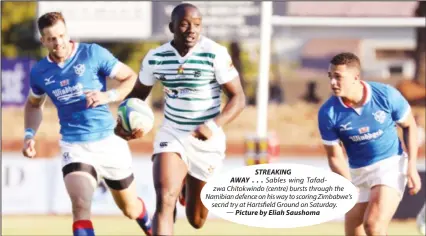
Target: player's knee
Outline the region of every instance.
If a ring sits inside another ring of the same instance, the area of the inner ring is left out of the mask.
[[[202,228],[205,222],[206,222],[206,218],[204,218],[200,216],[195,216],[187,215],[187,218],[190,224],[193,228],[198,229]]]
[[[74,215],[84,214],[90,211],[90,206],[91,204],[89,200],[83,197],[73,197],[72,202],[72,210]]]
[[[368,219],[368,220],[364,222],[363,227],[364,225],[364,229],[367,235],[385,235],[386,233],[386,226],[380,222],[375,219]]]
[[[179,195],[179,189],[174,190],[170,189],[162,188],[158,190],[157,191],[157,209],[161,211],[173,211],[175,206],[176,201]]]

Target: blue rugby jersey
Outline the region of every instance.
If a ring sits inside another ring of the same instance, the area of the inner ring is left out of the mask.
[[[318,124],[323,143],[327,145],[334,145],[341,141],[346,149],[350,168],[358,168],[370,165],[376,162],[395,155],[399,155],[403,153],[402,145],[397,133],[396,122],[404,121],[410,112],[410,107],[407,101],[394,87],[380,83],[374,82],[362,82],[367,92],[367,98],[363,106],[357,109],[352,108],[345,105],[340,97],[333,96],[326,101],[321,107],[318,113]]]
[[[72,142],[82,142],[99,140],[113,133],[115,125],[115,120],[109,109],[108,105],[101,105],[94,108],[86,108],[87,101],[84,92],[89,90],[106,91],[106,76],[114,77],[118,70],[121,64],[108,50],[96,44],[75,43],[72,55],[63,63],[59,64],[51,60],[48,56],[38,62],[32,69],[30,75],[30,93],[34,96],[48,95],[56,107],[61,127],[60,131],[63,141]]]

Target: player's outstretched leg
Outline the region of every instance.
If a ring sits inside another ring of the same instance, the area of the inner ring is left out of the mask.
[[[173,235],[173,223],[174,225],[173,215],[177,200],[182,186],[182,182],[187,173],[187,166],[177,153],[162,153],[154,155],[153,165],[154,185],[156,193],[156,208],[153,220],[153,235]]]
[[[136,220],[139,225],[146,235],[152,235],[152,226],[150,218],[144,202],[142,199],[137,197],[136,187],[133,174],[132,174],[124,179],[118,180],[111,180],[105,179],[105,183],[107,184],[117,205],[126,217],[133,220]]]
[[[193,227],[197,229],[201,228],[204,224],[207,218],[208,214],[208,210],[203,204],[200,197],[201,192],[206,182],[202,181],[191,176],[187,174],[186,181],[186,212],[187,218],[189,222]]]
[[[345,214],[345,234],[346,236],[350,236],[365,235],[365,231],[363,225],[364,214],[368,204],[368,202],[359,202],[349,211]]]
[[[95,189],[97,185],[96,177],[96,173],[95,169],[91,166],[86,164],[80,163],[71,163],[63,167],[64,182],[72,203],[73,225],[73,236],[95,236],[94,231],[92,223],[90,218],[91,216],[91,203],[93,194]]]
[[[400,202],[401,198],[400,193],[395,189],[388,186],[382,185],[377,185],[372,187],[370,195],[369,203],[366,210],[364,218],[364,228],[367,235],[387,235],[388,226],[394,215]]]

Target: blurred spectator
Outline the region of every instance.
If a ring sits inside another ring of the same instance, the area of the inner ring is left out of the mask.
[[[309,103],[312,103],[317,104],[322,100],[318,97],[317,92],[317,85],[315,81],[310,81],[307,85],[307,89],[305,95],[303,96],[303,100]]]
[[[230,47],[230,53],[233,65],[239,73],[241,84],[243,88],[244,91],[246,87],[246,86],[244,77],[242,61],[241,60],[241,52],[240,45],[239,43],[234,41],[235,42],[231,42]]]
[[[281,87],[278,81],[276,80],[272,80],[271,82],[270,80],[269,93],[269,99],[270,103],[280,104],[284,102],[283,97],[283,92]]]

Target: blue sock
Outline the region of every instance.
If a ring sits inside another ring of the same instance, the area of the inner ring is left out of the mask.
[[[89,220],[78,220],[73,223],[73,236],[95,236],[93,226],[91,221]]]
[[[152,235],[152,225],[151,220],[149,217],[148,211],[146,209],[144,202],[141,198],[137,198],[141,201],[143,209],[140,215],[136,220],[139,225],[145,233],[147,235]]]

